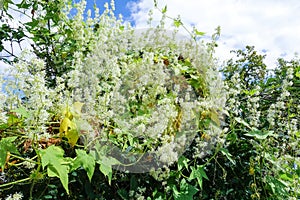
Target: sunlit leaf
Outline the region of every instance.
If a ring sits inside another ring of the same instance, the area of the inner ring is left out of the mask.
[[[21,115],[21,116],[25,118],[29,118],[30,116],[30,112],[27,111],[25,107],[20,107],[14,110],[11,111],[14,112]]]
[[[210,112],[210,117],[213,122],[218,126],[220,126],[221,125],[218,113],[216,111],[212,110]]]
[[[113,165],[117,165],[121,163],[116,159],[112,157],[110,157],[102,156],[100,160],[96,162],[100,164],[100,168],[99,168],[102,173],[106,176],[108,177],[109,184],[111,184],[112,176],[112,167]]]
[[[95,161],[92,155],[86,153],[86,151],[78,149],[76,149],[76,155],[77,155],[74,161],[72,168],[72,170],[74,170],[81,166],[86,170],[89,180],[91,181],[94,172],[95,166]]]
[[[68,184],[68,174],[70,170],[70,164],[71,166],[70,158],[64,158],[64,150],[61,148],[53,145],[43,150],[38,151],[40,152],[42,167],[45,168],[47,167],[47,172],[49,177],[58,177],[60,180],[63,186],[69,195]]]
[[[68,142],[72,147],[75,146],[75,145],[77,142],[79,138],[79,133],[77,129],[72,129],[68,131],[65,135],[68,140]]]
[[[201,36],[205,35],[205,32],[201,32],[196,29],[194,29],[194,31],[197,36]]]
[[[250,125],[242,119],[237,117],[233,118],[236,119],[234,120],[241,124],[245,126],[250,129],[252,129]]]
[[[162,10],[162,12],[163,14],[167,12],[167,4]]]
[[[59,131],[62,135],[62,133],[67,133],[68,129],[70,126],[71,122],[69,118],[65,117],[62,121],[60,125]]]
[[[180,27],[182,24],[181,20],[179,19],[174,19],[173,23],[176,28]]]
[[[84,103],[79,102],[75,102],[73,105],[73,108],[74,114],[78,115],[77,116],[81,114],[82,106],[83,108]]]

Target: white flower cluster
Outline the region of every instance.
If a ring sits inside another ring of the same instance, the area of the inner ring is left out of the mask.
[[[21,200],[23,198],[23,194],[20,192],[16,192],[15,194],[7,196],[5,199],[6,200]]]
[[[271,126],[272,127],[276,125],[279,129],[279,131],[284,132],[288,129],[287,124],[291,124],[287,121],[291,120],[289,118],[282,116],[284,112],[287,108],[287,102],[291,100],[290,95],[290,93],[287,88],[293,85],[292,78],[293,80],[293,69],[288,67],[287,72],[287,77],[282,82],[282,86],[281,84],[282,91],[277,100],[275,104],[271,104],[267,115],[267,119]]]
[[[228,106],[227,110],[229,110],[237,117],[238,117],[241,111],[239,108],[241,103],[238,99],[238,95],[239,95],[243,88],[242,87],[240,78],[238,73],[235,73],[231,78],[230,82],[233,84],[229,86],[227,86],[228,94],[231,97],[229,98],[228,99]]]
[[[58,113],[58,109],[76,102],[84,103],[82,118],[95,126],[94,129],[98,131],[97,137],[102,139],[114,137],[118,142],[128,146],[141,147],[137,140],[141,139],[148,151],[156,152],[161,162],[171,164],[178,159],[179,148],[186,148],[199,130],[198,122],[200,113],[205,110],[212,110],[221,115],[223,111],[226,99],[226,95],[221,77],[211,54],[206,46],[200,41],[188,40],[177,41],[175,32],[169,35],[166,30],[159,28],[146,30],[139,35],[135,33],[131,27],[116,19],[113,14],[114,2],[112,1],[110,10],[108,5],[101,16],[98,12],[92,20],[89,10],[86,25],[82,24],[86,1],[76,4],[77,12],[68,23],[62,21],[57,31],[61,31],[66,26],[75,33],[71,36],[77,42],[78,48],[74,55],[71,68],[73,69],[61,77],[56,77],[57,88],[53,89],[46,87],[45,76],[45,63],[41,60],[35,58],[17,63],[11,70],[10,74],[13,78],[7,83],[7,99],[2,99],[13,108],[17,108],[22,105],[30,114],[26,121],[25,133],[41,137],[49,137],[45,125],[51,118],[51,113]],[[220,139],[219,135],[222,131],[216,126],[210,126],[206,132],[212,138],[203,145],[198,145],[202,154],[209,153],[207,146],[213,147]],[[67,3],[62,18],[68,20],[71,9]],[[86,135],[87,141],[95,140],[96,134]],[[91,53],[87,55],[83,54],[87,49]],[[204,141],[199,139],[198,144]],[[94,29],[97,24],[98,30]]]
[[[250,122],[250,125],[254,128],[258,128],[260,125],[260,121],[261,111],[259,111],[260,91],[260,87],[258,86],[257,85],[255,89],[254,87],[254,94],[252,96],[248,96],[247,107],[247,108],[249,111],[249,115],[247,117]]]

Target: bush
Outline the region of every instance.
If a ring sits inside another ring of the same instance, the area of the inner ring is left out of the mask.
[[[184,26],[179,18],[172,19],[175,27],[174,32],[165,30],[167,7],[160,9],[162,16],[159,26],[145,30],[138,35],[133,28],[114,15],[114,2],[106,5],[102,15],[96,7],[94,19],[90,10],[84,19],[85,1],[73,4],[68,1],[56,0],[49,3],[42,1],[22,1],[19,5],[4,0],[2,14],[6,23],[2,24],[0,49],[16,59],[0,58],[12,65],[2,79],[0,127],[0,197],[8,199],[93,199],[273,199],[296,199],[300,197],[299,182],[299,109],[300,66],[298,57],[290,61],[279,59],[277,68],[269,71],[263,61],[264,56],[259,54],[250,46],[234,52],[236,56],[219,69],[214,58],[214,50],[220,33],[218,28],[208,45],[199,39],[203,33],[194,29],[188,38],[177,40],[176,35],[180,26]],[[10,16],[8,7],[15,7],[17,11],[24,10],[31,13],[29,21],[20,25],[17,30],[9,26]],[[31,43],[32,50],[23,51],[21,56],[14,55],[13,49],[5,49],[4,41],[20,44],[25,38]]]

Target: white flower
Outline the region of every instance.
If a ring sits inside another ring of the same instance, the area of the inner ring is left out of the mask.
[[[178,154],[175,149],[176,145],[176,143],[172,142],[168,143],[162,145],[164,146],[159,147],[157,151],[157,155],[159,156],[159,160],[163,163],[167,164],[165,165],[170,165],[177,161],[178,157]]]
[[[34,168],[36,164],[32,162],[32,161],[28,159],[27,161],[27,159],[21,164],[23,164],[25,168],[30,169]]]
[[[23,194],[20,192],[16,192],[15,194],[7,196],[5,199],[6,200],[21,200],[23,198]]]

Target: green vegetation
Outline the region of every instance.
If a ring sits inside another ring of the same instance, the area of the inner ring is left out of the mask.
[[[209,199],[300,199],[300,133],[299,128],[300,114],[300,59],[296,57],[290,61],[278,59],[278,67],[270,71],[264,63],[264,55],[259,55],[254,47],[248,46],[243,50],[234,51],[234,57],[221,67],[217,67],[214,52],[220,32],[219,27],[208,44],[200,40],[204,33],[197,30],[189,31],[179,19],[167,16],[167,6],[160,9],[162,18],[158,27],[151,27],[151,14],[149,21],[149,29],[138,37],[131,26],[114,16],[114,3],[105,4],[105,9],[101,15],[96,7],[94,18],[89,10],[85,19],[85,1],[74,3],[62,0],[23,1],[17,5],[9,0],[0,1],[2,22],[0,29],[0,50],[8,55],[0,58],[11,66],[0,81],[3,89],[0,94],[0,199],[148,199],[172,199],[176,200]],[[9,26],[13,18],[11,10],[23,14],[27,22],[19,22],[18,27]],[[190,36],[189,40],[175,41],[176,31],[182,26]],[[26,39],[33,49],[22,51],[21,55],[15,54],[16,44],[22,46]],[[175,34],[166,34],[164,26],[167,20],[173,20]]]

